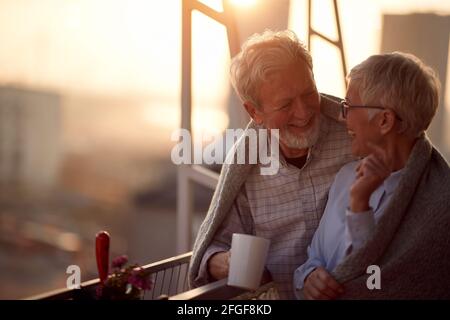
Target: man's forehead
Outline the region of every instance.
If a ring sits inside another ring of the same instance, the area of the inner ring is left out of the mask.
[[[312,73],[311,69],[309,67],[306,63],[296,63],[298,62],[292,63],[293,62],[289,63],[281,63],[277,66],[273,66],[272,68],[268,69],[265,71],[265,75],[266,79],[279,76],[279,75],[287,72],[290,73],[295,73],[303,75],[308,78]]]
[[[304,92],[313,90],[315,87],[315,83],[311,76],[305,75],[300,76],[302,77],[295,77],[286,82],[281,85],[279,89],[275,92],[275,96],[283,96],[288,95],[297,94],[300,92]]]
[[[304,69],[296,68],[284,68],[286,69],[275,70],[266,75],[263,85],[275,85],[277,84],[287,89],[291,87],[302,87],[315,86],[314,78],[310,69],[308,68]]]

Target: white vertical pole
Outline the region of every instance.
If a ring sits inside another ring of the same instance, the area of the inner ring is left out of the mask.
[[[191,234],[193,203],[193,183],[190,181],[188,173],[189,168],[188,165],[183,165],[178,168],[177,191],[178,196],[177,199],[177,254],[185,253],[191,250],[191,242],[192,238]]]
[[[191,0],[182,0],[182,65],[181,104],[181,128],[188,129],[191,133],[191,105],[192,101],[191,88],[191,6]],[[192,200],[192,188],[187,171],[189,165],[180,165],[177,174],[177,224],[176,247],[177,253],[184,253],[190,250],[191,240]]]

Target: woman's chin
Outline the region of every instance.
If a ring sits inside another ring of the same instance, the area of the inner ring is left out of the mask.
[[[353,156],[358,157],[362,157],[363,155],[363,153],[361,149],[355,142],[354,140],[352,143],[352,149],[351,147],[352,154]]]

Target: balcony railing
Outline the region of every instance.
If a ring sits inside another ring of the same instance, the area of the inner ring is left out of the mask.
[[[173,257],[143,266],[145,270],[150,271],[154,284],[151,290],[146,292],[144,299],[149,300],[217,300],[240,299],[276,299],[277,295],[275,287],[273,282],[264,283],[261,287],[254,291],[249,291],[233,287],[227,285],[227,279],[223,279],[192,290],[188,290],[188,269],[192,251],[184,254]],[[90,300],[95,299],[96,289],[100,283],[100,279],[96,279],[84,282],[80,285],[80,289],[64,289],[56,290],[42,294],[27,298],[30,300]]]
[[[174,295],[188,290],[188,269],[192,251],[184,254],[173,257],[143,266],[145,270],[150,271],[154,284],[151,290],[146,292],[144,299],[152,300]],[[80,289],[62,289],[49,292],[28,298],[32,300],[77,300],[92,299],[95,297],[96,289],[100,283],[100,279],[94,279],[80,284]]]

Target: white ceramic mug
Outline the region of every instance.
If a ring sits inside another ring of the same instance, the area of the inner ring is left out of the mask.
[[[270,240],[264,238],[251,235],[234,233],[232,237],[231,253],[228,280],[228,285],[250,290],[254,290],[259,287],[263,273],[268,252],[270,244]]]

